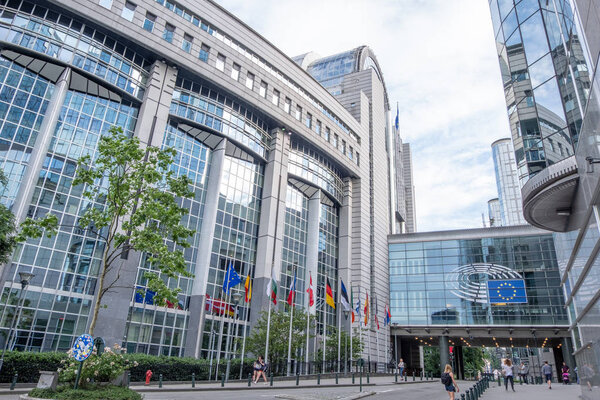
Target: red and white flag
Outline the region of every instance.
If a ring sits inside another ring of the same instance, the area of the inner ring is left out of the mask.
[[[314,304],[314,296],[312,278],[312,274],[310,274],[309,285],[308,289],[307,289],[309,305],[309,311],[313,308]]]

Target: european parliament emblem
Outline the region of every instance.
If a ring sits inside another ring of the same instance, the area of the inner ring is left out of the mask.
[[[510,303],[527,303],[527,298],[525,286],[525,281],[522,279],[512,279],[508,280],[491,280],[487,281],[488,295],[489,303],[499,305]]]

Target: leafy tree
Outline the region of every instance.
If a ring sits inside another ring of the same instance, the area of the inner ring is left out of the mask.
[[[437,376],[441,371],[439,347],[435,346],[429,347],[428,346],[423,348],[424,352],[424,359],[425,371],[430,374]]]
[[[86,155],[79,159],[76,176],[71,185],[84,185],[83,197],[91,203],[78,220],[78,227],[94,234],[105,243],[97,284],[95,302],[89,333],[93,335],[103,297],[117,286],[125,257],[131,250],[145,253],[147,264],[154,272],[144,274],[148,288],[155,292],[155,303],[162,306],[168,301],[176,304],[179,288],[170,289],[167,285],[168,278],[191,275],[186,266],[183,249],[189,247],[188,239],[195,233],[181,224],[182,218],[189,210],[180,206],[178,199],[190,198],[194,195],[189,189],[190,180],[185,176],[176,177],[169,168],[176,154],[174,149],[161,149],[154,147],[141,147],[138,138],[125,135],[120,127],[112,127],[108,134],[100,138],[96,158]],[[23,233],[33,236],[40,236],[45,228],[55,234],[57,226],[57,217],[49,215],[44,218],[36,220],[27,219],[23,225]]]
[[[338,353],[338,331],[337,327],[329,326],[326,343],[326,353],[325,351],[326,360],[331,361],[337,361]],[[342,328],[340,336],[340,344],[341,342],[340,351],[340,358],[341,362],[346,362],[346,346],[350,348],[350,335]],[[357,360],[361,355],[364,345],[359,338],[358,332],[355,328],[355,333],[352,338],[352,359]],[[322,350],[320,347],[317,353],[316,360],[318,361],[322,360]],[[350,349],[348,349],[348,353],[350,353]]]
[[[16,229],[15,218],[11,211],[4,205],[0,203],[0,264],[7,263],[17,243],[16,236]],[[4,187],[7,185],[8,181],[6,176],[2,170],[0,170],[0,184]]]
[[[467,347],[463,347],[463,356],[464,368],[465,372],[468,371],[472,371],[475,376],[479,371],[483,371],[485,365],[484,356],[484,352],[482,348]]]
[[[280,311],[271,309],[271,317],[269,339],[269,363],[276,364],[287,362],[289,332],[290,318],[291,314],[287,311]],[[266,311],[261,311],[260,317],[251,334],[247,339],[246,346],[247,351],[257,356],[264,355],[265,349],[268,314]],[[295,308],[294,312],[292,326],[292,343],[291,354],[295,355],[300,349],[304,349],[306,345],[306,333],[307,315],[303,310]],[[314,317],[311,316],[310,326],[313,326]],[[309,339],[315,336],[309,333]]]

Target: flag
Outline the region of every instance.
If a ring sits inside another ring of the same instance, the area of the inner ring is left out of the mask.
[[[245,301],[246,303],[250,302],[252,294],[252,285],[251,280],[249,274],[246,279],[244,287],[245,287]]]
[[[312,281],[312,274],[309,274],[309,286],[307,290],[308,296],[309,307],[313,307],[314,305],[314,299]]]
[[[222,315],[226,314],[233,317],[235,313],[233,305],[229,304],[222,300],[212,299],[207,293],[206,298],[205,310],[218,315]]]
[[[275,272],[273,268],[272,269],[272,275],[270,280],[267,285],[267,289],[266,294],[272,298],[273,304],[277,305],[277,282],[275,278]]]
[[[364,318],[364,325],[366,326],[368,322],[368,318],[369,306],[368,292],[366,292],[366,300],[364,310],[365,317]]]
[[[395,120],[395,128],[398,133],[399,127],[399,108],[397,103],[397,112]]]
[[[229,289],[241,283],[241,279],[235,270],[232,263],[230,262],[222,288],[224,293],[227,295],[229,294]]]
[[[351,323],[353,324],[355,321],[355,316],[354,309],[352,309],[351,312]],[[351,285],[351,287],[350,304],[354,305],[353,296],[353,289]]]
[[[380,328],[380,327],[377,315],[376,313],[374,316],[378,331]]]
[[[351,307],[350,306],[350,305],[347,293],[343,280],[340,279],[341,285],[341,297],[340,299],[344,309],[344,311],[349,311]]]
[[[296,285],[296,272],[294,272],[294,276],[292,284],[288,295],[287,302],[289,306],[293,306],[294,299],[295,295]]]
[[[359,319],[361,314],[360,311],[361,307],[360,296],[360,287],[359,289],[359,293],[357,301],[356,310],[357,316]]]
[[[327,278],[326,283],[326,303],[334,309],[335,309],[335,303],[333,297],[332,289]]]
[[[391,314],[390,310],[389,305],[387,305],[386,320],[387,324],[389,325],[391,322]]]

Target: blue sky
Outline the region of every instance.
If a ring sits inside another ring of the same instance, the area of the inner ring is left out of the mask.
[[[487,213],[487,200],[497,196],[490,145],[494,140],[510,136],[488,5],[486,0],[301,0],[216,0],[224,7],[233,13],[290,56],[312,51],[324,56],[344,51],[365,44],[373,48],[383,71],[391,104],[399,104],[401,137],[412,145],[418,231],[425,231],[482,227],[481,212]]]

